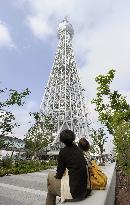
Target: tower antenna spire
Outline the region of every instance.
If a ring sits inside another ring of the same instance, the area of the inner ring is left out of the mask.
[[[68,21],[69,17],[66,15],[64,19],[64,20],[68,22],[69,20]]]

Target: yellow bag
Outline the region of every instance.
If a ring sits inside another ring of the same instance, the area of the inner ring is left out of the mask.
[[[91,187],[92,190],[104,190],[106,186],[107,182],[107,176],[103,173],[101,169],[96,163],[93,159],[91,162],[91,164],[89,168],[90,179]]]

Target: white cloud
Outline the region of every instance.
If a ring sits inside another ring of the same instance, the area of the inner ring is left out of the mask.
[[[96,90],[96,84],[94,80],[98,74],[106,73],[109,69],[114,68],[117,70],[113,85],[115,89],[126,90],[130,90],[129,81],[129,76],[128,74],[130,67],[129,55],[130,51],[130,43],[129,39],[130,33],[130,19],[129,10],[130,2],[127,0],[123,1],[119,0],[111,1],[113,0],[100,0],[96,2],[93,0],[86,0],[88,1],[80,0],[57,0],[53,1],[43,0],[23,0],[23,4],[28,8],[27,22],[33,33],[37,38],[42,39],[49,37],[52,35],[56,35],[57,30],[56,26],[64,17],[64,16],[68,15],[71,22],[74,26],[75,31],[75,35],[73,40],[73,44],[76,55],[80,61],[78,62],[83,62],[80,68],[80,74],[83,84],[87,91],[86,93],[88,99],[92,99],[94,97]]]
[[[41,39],[44,38],[49,35],[52,34],[52,31],[48,24],[42,19],[43,18],[39,16],[31,17],[29,15],[28,19],[29,27],[30,27],[32,31],[35,36]]]
[[[100,1],[96,2],[93,0],[86,0],[88,1],[80,0],[57,0],[53,1],[43,0],[33,0],[35,1],[29,0],[24,0],[25,1],[22,1],[23,5],[27,7],[29,12],[29,16],[27,17],[27,21],[29,26],[33,32],[34,35],[39,38],[39,36],[43,38],[48,37],[46,36],[51,34],[55,35],[55,29],[56,29],[54,25],[63,19],[66,15],[69,16],[73,23],[77,25],[77,27],[78,31],[82,26],[82,31],[86,26],[89,27],[96,23],[94,21],[96,18],[96,22],[100,22],[100,20],[103,21],[102,18],[101,20],[103,14],[104,16],[104,21],[106,16],[107,16],[107,12],[110,8],[111,4],[111,0],[107,1]],[[21,0],[19,3],[21,6]],[[49,30],[49,32],[46,32],[46,30]],[[51,32],[50,31],[53,31],[53,33]]]
[[[59,21],[63,19],[68,14],[70,21],[73,25],[75,30],[75,35],[73,40],[73,44],[76,56],[79,60],[80,74],[83,85],[86,90],[86,95],[88,102],[88,108],[92,113],[92,107],[89,102],[95,97],[96,89],[95,77],[100,74],[106,74],[107,71],[112,68],[116,69],[116,72],[114,80],[112,84],[113,89],[118,90],[123,93],[127,94],[129,97],[130,89],[129,77],[130,69],[130,14],[129,16],[130,1],[128,0],[120,1],[122,0],[101,0],[97,1],[93,0],[57,0],[53,1],[45,0],[23,0],[24,4],[28,7],[28,12],[27,18],[28,24],[31,29],[36,37],[42,39],[51,35],[56,35],[57,30],[55,25],[58,25]],[[95,122],[97,118],[93,111],[93,117]]]
[[[74,26],[75,30],[75,35],[73,41],[75,52],[78,57],[79,61],[83,62],[80,72],[81,78],[85,87],[87,91],[87,96],[90,100],[90,98],[94,97],[96,86],[94,79],[98,74],[105,73],[111,68],[117,68],[116,76],[113,85],[116,89],[130,89],[129,82],[129,75],[128,75],[130,67],[129,55],[130,51],[130,43],[129,39],[130,33],[130,21],[129,10],[130,2],[127,0],[123,1],[119,0],[111,1],[113,0],[100,0],[96,2],[95,0],[86,0],[88,1],[80,0],[57,0],[53,1],[43,0],[23,0],[25,6],[25,3],[28,8],[29,13],[27,17],[28,23],[35,36],[39,38],[43,38],[56,33],[57,31],[55,25],[67,15],[69,16],[70,20]]]
[[[89,93],[89,97],[92,97],[95,92],[96,85],[94,81],[94,78],[99,74],[106,73],[109,69],[114,68],[116,69],[116,73],[115,78],[113,84],[114,88],[117,89],[123,90],[130,89],[129,82],[129,76],[128,74],[130,70],[130,62],[129,58],[130,48],[130,43],[129,39],[130,33],[130,19],[124,19],[124,22],[122,16],[118,19],[110,18],[109,22],[106,26],[102,27],[97,31],[92,32],[91,35],[86,43],[86,47],[84,48],[86,55],[84,58],[85,63],[80,72],[80,74],[84,83],[85,87],[87,87],[88,93]],[[79,51],[80,49],[80,44],[81,38],[79,41]]]
[[[6,46],[7,47],[14,47],[10,33],[7,26],[2,22],[0,22],[0,47]]]
[[[55,20],[60,17],[61,18],[65,16],[69,11],[72,4],[74,4],[74,1],[72,0],[71,2],[67,0],[57,0],[53,1],[41,0],[34,1],[28,0],[26,0],[22,3],[29,5],[30,11],[30,13],[27,18],[27,23],[28,25],[31,29],[34,35],[38,38],[43,39],[51,35],[55,35],[54,26],[55,28],[54,24]]]

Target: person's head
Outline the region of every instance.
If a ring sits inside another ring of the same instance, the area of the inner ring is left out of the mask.
[[[84,138],[81,138],[79,141],[78,145],[80,149],[82,149],[84,151],[88,151],[90,149],[90,145],[88,141]]]
[[[73,131],[69,130],[63,130],[60,134],[60,141],[66,145],[67,146],[71,146],[72,145],[74,140],[75,140],[75,135]]]

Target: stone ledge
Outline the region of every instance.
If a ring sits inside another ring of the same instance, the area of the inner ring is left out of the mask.
[[[75,202],[66,202],[62,204],[67,205],[75,205],[73,204],[80,205],[114,205],[115,193],[116,178],[116,174],[115,167],[116,163],[112,163],[112,164],[107,165],[104,167],[102,167],[102,169],[107,176],[108,178],[108,182],[105,190],[96,190],[92,191],[91,196],[90,196],[84,200],[83,201]]]

